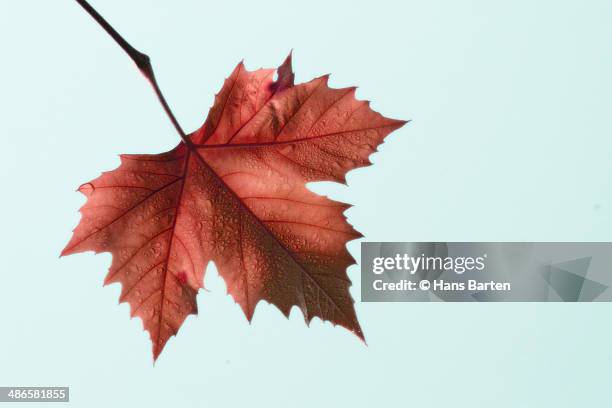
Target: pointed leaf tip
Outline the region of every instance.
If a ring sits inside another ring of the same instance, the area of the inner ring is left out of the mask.
[[[292,50],[277,70],[278,76],[277,80],[275,83],[275,90],[277,93],[294,85],[294,74],[292,68]]]

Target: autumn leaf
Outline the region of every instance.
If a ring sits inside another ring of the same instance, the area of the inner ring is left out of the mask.
[[[306,188],[305,183],[326,180],[344,182],[348,170],[370,164],[368,157],[391,131],[406,123],[386,118],[370,109],[368,102],[355,100],[355,88],[332,89],[326,76],[294,86],[290,55],[279,69],[246,70],[241,62],[225,81],[203,126],[188,136],[170,152],[154,155],[121,155],[121,166],[78,188],[88,199],[81,209],[82,217],[62,255],[88,251],[112,253],[112,263],[104,284],[119,282],[122,286],[120,302],[129,302],[132,316],[140,317],[152,340],[155,360],[170,337],[176,334],[188,315],[197,313],[196,295],[202,287],[207,264],[213,260],[229,291],[250,321],[259,301],[264,300],[276,306],[287,316],[293,306],[300,307],[308,324],[314,317],[342,326],[364,339],[349,290],[351,284],[345,269],[356,262],[346,249],[346,243],[361,236],[347,221],[343,213],[350,206],[315,194]]]

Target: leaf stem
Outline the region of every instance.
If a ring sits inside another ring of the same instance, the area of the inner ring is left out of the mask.
[[[128,55],[133,61],[141,72],[150,83],[153,88],[158,99],[181,139],[189,148],[193,145],[187,137],[185,133],[175,117],[164,96],[156,80],[149,56],[137,50],[122,37],[86,0],[76,0],[78,4],[82,6],[90,15],[115,41]]]

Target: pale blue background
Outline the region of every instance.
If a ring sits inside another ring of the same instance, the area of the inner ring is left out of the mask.
[[[217,407],[411,406],[418,407],[565,407],[610,405],[612,372],[612,304],[355,304],[369,344],[368,348],[345,330],[315,321],[308,330],[296,310],[288,321],[271,306],[260,304],[250,327],[213,270],[206,278],[212,292],[199,294],[200,317],[190,317],[153,368],[149,340],[139,320],[129,320],[128,305],[117,306],[119,286],[100,287],[111,257],[87,254],[57,259],[79,217],[77,210],[84,200],[74,188],[118,164],[117,153],[155,153],[171,148],[178,139],[148,86],[125,55],[73,1],[1,1],[0,8],[1,245],[0,250],[0,385],[70,385],[72,407],[144,406]],[[534,240],[612,240],[611,1],[603,1],[233,1],[94,1],[94,5],[136,46],[152,56],[161,86],[185,129],[199,128],[222,81],[242,57],[250,69],[277,65],[293,47],[298,82],[329,72],[333,86],[360,85],[358,96],[386,115],[414,121],[392,135],[372,159],[376,165],[350,173],[349,186],[323,185],[314,189],[356,205],[348,213],[350,222],[371,241]],[[349,269],[355,298],[359,293],[358,266]],[[348,246],[359,257],[357,240]]]

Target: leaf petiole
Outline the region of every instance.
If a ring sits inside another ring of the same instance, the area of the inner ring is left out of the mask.
[[[187,146],[191,148],[192,144],[175,117],[164,96],[156,80],[149,56],[137,50],[122,37],[86,0],[76,0],[78,4],[82,6],[90,15],[115,41],[128,55],[136,65],[140,71],[151,84],[158,99],[181,139]]]

